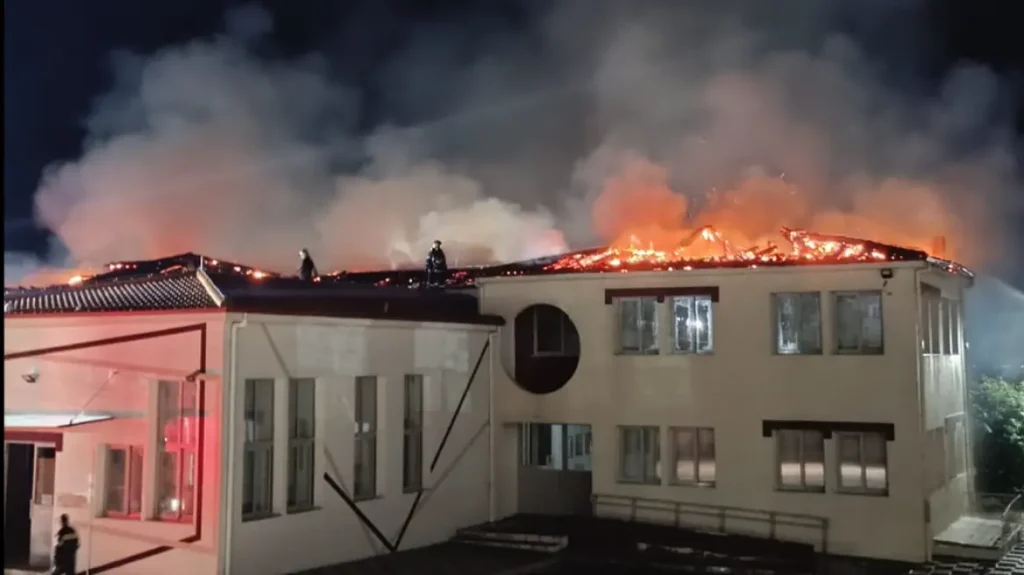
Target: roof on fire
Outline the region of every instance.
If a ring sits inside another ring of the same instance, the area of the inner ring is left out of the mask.
[[[206,309],[302,315],[396,319],[501,325],[501,317],[480,315],[475,295],[465,292],[479,279],[492,277],[603,272],[684,270],[710,268],[742,268],[805,265],[823,265],[920,261],[951,273],[974,277],[967,269],[950,261],[930,257],[925,252],[848,238],[834,238],[829,241],[856,242],[858,256],[824,256],[809,260],[773,254],[755,255],[755,259],[713,258],[681,262],[649,260],[619,261],[604,247],[509,264],[455,269],[448,274],[445,290],[425,290],[423,270],[401,270],[362,272],[340,272],[324,275],[314,283],[192,253],[181,254],[161,259],[108,264],[106,272],[68,284],[45,287],[4,288],[4,315]]]

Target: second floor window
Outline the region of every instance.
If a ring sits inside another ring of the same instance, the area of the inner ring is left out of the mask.
[[[198,387],[196,382],[184,381],[158,381],[158,408],[161,445],[158,462],[158,511],[163,519],[189,521],[194,512],[193,505],[194,500],[199,417],[198,408]]]
[[[660,465],[660,451],[659,428],[655,426],[622,426],[620,430],[620,463],[619,478],[621,482],[628,483],[661,484]]]
[[[822,353],[821,335],[820,294],[816,292],[803,292],[799,293],[781,293],[773,294],[775,315],[775,334],[776,354],[818,354]]]
[[[288,483],[287,510],[292,511],[299,511],[312,508],[314,504],[315,432],[315,406],[316,384],[315,379],[295,379],[289,381],[289,423]]]
[[[840,292],[835,294],[835,324],[836,352],[842,354],[883,354],[883,325],[881,291],[861,291],[859,292]]]
[[[621,298],[617,302],[619,324],[618,345],[618,352],[628,354],[658,354],[658,346],[657,299],[652,297],[638,297],[636,298]]]
[[[376,376],[360,376],[355,379],[355,418],[356,431],[355,435],[354,482],[354,497],[361,500],[374,498],[377,494],[377,431],[378,427],[377,380]]]
[[[274,393],[275,383],[273,379],[245,380],[244,400],[245,440],[244,445],[242,511],[243,520],[266,516],[272,513],[273,503]]]
[[[712,300],[709,296],[680,296],[672,298],[673,320],[673,343],[674,351],[682,353],[707,353],[713,350]]]

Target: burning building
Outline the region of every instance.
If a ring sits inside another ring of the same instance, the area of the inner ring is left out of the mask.
[[[58,286],[5,290],[5,444],[23,463],[8,470],[9,490],[17,474],[47,468],[21,489],[33,510],[31,532],[44,540],[58,514],[68,512],[83,533],[86,562],[97,572],[242,572],[285,573],[445,539],[461,528],[523,512],[599,514],[781,539],[834,554],[921,562],[959,542],[971,492],[964,386],[963,295],[973,278],[967,269],[922,251],[783,228],[777,242],[754,247],[735,246],[710,227],[656,245],[627,238],[610,246],[513,264],[450,270],[445,291],[419,290],[423,271],[335,272],[312,283],[191,253],[159,260],[111,264],[103,273]]]

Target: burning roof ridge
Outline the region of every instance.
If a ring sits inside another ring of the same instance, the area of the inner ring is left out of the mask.
[[[60,293],[66,291],[73,291],[103,288],[112,285],[137,285],[174,278],[186,277],[197,272],[183,267],[179,269],[166,269],[143,275],[137,275],[102,277],[105,273],[74,283],[60,283],[41,286],[16,286],[4,288],[5,297],[9,295],[13,297],[17,297],[42,293]]]

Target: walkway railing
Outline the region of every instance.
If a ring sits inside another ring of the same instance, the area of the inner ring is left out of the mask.
[[[688,515],[716,519],[718,533],[750,536],[752,531],[734,528],[735,523],[760,523],[767,526],[769,539],[777,539],[777,531],[779,526],[802,528],[817,531],[820,537],[821,553],[828,553],[828,541],[829,519],[819,516],[725,506],[636,497],[601,494],[592,494],[593,513],[598,516],[599,507],[629,508],[629,518],[632,522],[640,519],[657,523],[657,518],[650,513],[644,513],[644,518],[637,517],[640,512],[671,513],[673,524],[677,527],[687,527],[685,519]]]

